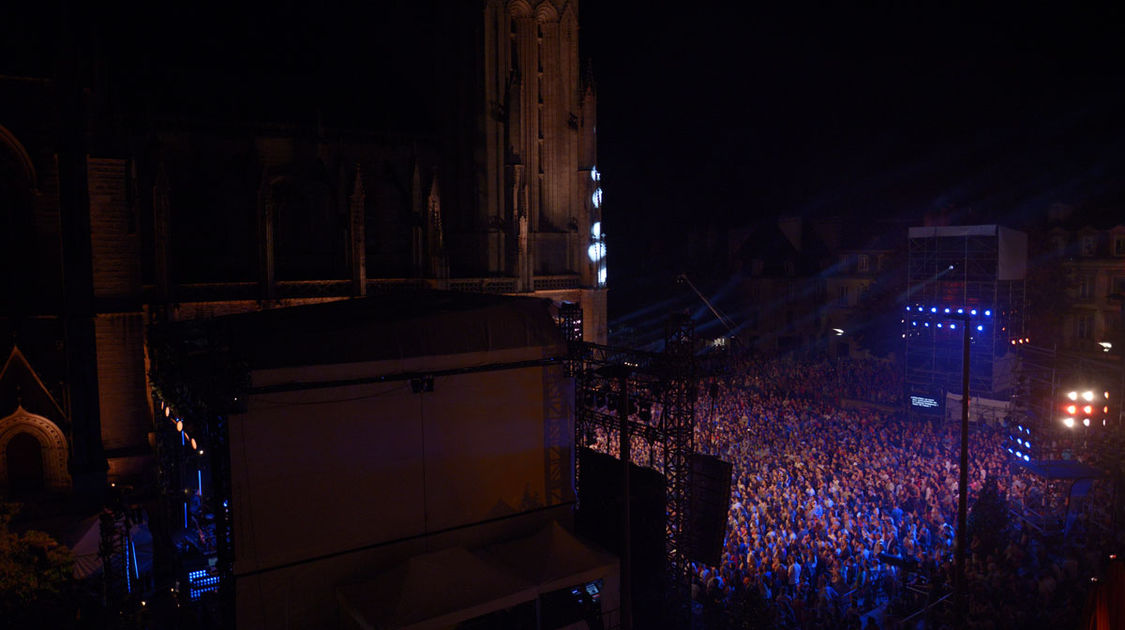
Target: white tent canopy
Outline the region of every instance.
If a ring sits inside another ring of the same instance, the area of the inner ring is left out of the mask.
[[[337,587],[337,598],[341,608],[357,626],[366,630],[417,630],[451,627],[457,623],[536,599],[536,593],[531,585],[463,548],[457,547],[413,557],[371,581]]]
[[[536,599],[541,594],[603,578],[617,579],[618,561],[614,556],[584,544],[555,521],[532,536],[494,545],[474,552],[458,547],[416,556],[369,581],[337,587],[336,592],[341,611],[356,627],[368,630],[420,630],[452,627],[458,623]],[[617,593],[615,582],[610,591]]]

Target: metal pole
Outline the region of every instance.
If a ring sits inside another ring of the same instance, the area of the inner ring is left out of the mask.
[[[957,538],[955,552],[955,573],[956,613],[959,627],[965,627],[967,619],[965,572],[965,560],[967,545],[967,524],[968,460],[969,383],[970,365],[970,319],[967,314],[964,319],[963,349],[961,441],[958,511],[957,520]]]
[[[629,426],[629,410],[628,373],[625,369],[619,374],[620,391],[619,406],[620,429],[619,434],[620,443],[619,450],[622,463],[623,477],[623,508],[622,513],[623,541],[621,556],[621,630],[632,630],[632,624],[631,525],[630,486],[630,472],[631,450]]]

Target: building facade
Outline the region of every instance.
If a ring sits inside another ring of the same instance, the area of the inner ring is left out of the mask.
[[[359,297],[402,286],[544,297],[581,305],[586,339],[604,342],[607,335],[605,249],[595,131],[596,95],[592,79],[580,72],[577,1],[483,1],[443,7],[441,3],[403,3],[398,15],[419,19],[379,24],[401,49],[410,71],[378,74],[380,59],[358,60],[355,67],[377,74],[379,82],[360,81],[369,100],[386,103],[394,96],[406,103],[397,110],[355,108],[358,117],[307,117],[279,115],[280,106],[258,110],[239,100],[224,110],[222,91],[197,97],[212,109],[181,107],[123,92],[88,42],[64,32],[57,65],[6,67],[0,80],[0,230],[4,260],[0,320],[6,352],[15,347],[58,407],[56,415],[20,414],[19,392],[6,395],[0,418],[47,417],[67,439],[67,465],[76,493],[104,487],[106,480],[142,479],[151,464],[152,401],[149,394],[147,328],[150,324]],[[278,81],[233,69],[232,77],[250,84],[245,91],[276,89]],[[308,106],[330,112],[350,87],[338,85]],[[400,110],[425,111],[426,125],[408,124]],[[34,27],[51,31],[54,17],[46,14]],[[39,440],[43,454],[58,446]],[[225,71],[198,63],[207,74]]]

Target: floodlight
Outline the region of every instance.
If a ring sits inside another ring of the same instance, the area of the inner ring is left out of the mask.
[[[1077,400],[1078,394],[1076,391],[1072,391],[1067,394],[1067,397],[1071,400]]]
[[[1077,406],[1072,404],[1073,405],[1068,405],[1066,408],[1067,413],[1074,415],[1077,413]]]
[[[1086,415],[1089,415],[1093,413],[1093,408],[1091,405],[1087,405],[1083,407],[1083,410]]]
[[[182,420],[177,420],[176,425],[177,432],[178,431],[183,431],[183,424]]]
[[[1083,421],[1083,425],[1087,427],[1091,426],[1090,425],[1090,419],[1088,418],[1084,418]]]
[[[1091,391],[1087,391],[1082,394],[1083,399],[1087,401],[1092,401],[1094,396],[1093,392]]]
[[[1066,417],[1068,418],[1063,418],[1063,423],[1066,427],[1071,428],[1073,428],[1075,424],[1075,419],[1072,417]]]

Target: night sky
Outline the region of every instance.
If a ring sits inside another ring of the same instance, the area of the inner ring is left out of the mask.
[[[676,4],[581,0],[581,56],[591,63],[598,90],[599,169],[603,173],[611,284],[621,288],[642,273],[666,278],[700,268],[699,258],[724,258],[726,229],[781,215],[854,217],[859,222],[887,216],[916,224],[929,212],[949,210],[954,222],[1028,226],[1053,202],[1071,204],[1105,223],[1125,212],[1125,4],[1085,7],[1073,2],[1019,11],[979,4],[865,8],[746,3]],[[78,23],[97,22],[95,48],[117,61],[104,69],[122,84],[121,102],[180,107],[198,115],[282,116],[289,120],[412,132],[427,103],[416,97],[444,61],[415,36],[440,19],[477,19],[471,4],[431,2],[313,3],[294,0],[232,5],[204,0],[191,3],[138,3],[79,15]],[[0,42],[5,73],[47,71],[59,20],[49,19],[5,21]]]
[[[587,1],[582,4],[583,52],[593,63],[599,94],[599,167],[604,175],[607,232],[611,245],[611,279],[629,278],[654,268],[691,269],[698,252],[678,246],[690,231],[737,226],[777,215],[839,215],[866,222],[874,217],[894,217],[917,223],[926,212],[950,209],[955,222],[1027,225],[1051,203],[1062,202],[1104,216],[1123,216],[1125,181],[1125,14],[1122,6],[1085,8],[1062,4],[1035,12],[965,7],[828,9],[701,5],[665,12],[629,3]]]

